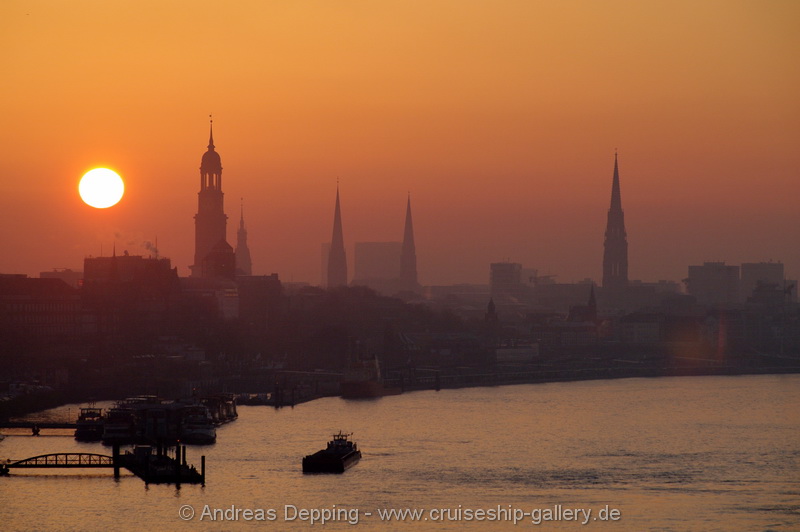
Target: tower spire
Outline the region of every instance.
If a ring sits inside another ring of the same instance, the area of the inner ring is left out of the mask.
[[[620,184],[619,180],[618,159],[618,155],[615,149],[614,165],[613,178],[612,189],[611,202],[610,209],[622,211],[621,201]]]
[[[407,203],[404,232],[401,255],[401,265],[400,282],[402,290],[415,291],[419,288],[418,282],[416,259],[413,225],[409,191]]]
[[[624,214],[621,202],[620,183],[617,152],[615,150],[611,200],[607,218],[607,226],[605,234],[603,266],[603,295],[611,306],[624,306],[624,298],[628,283],[628,247],[624,219]]]
[[[210,129],[209,144],[208,146],[209,150],[214,150],[215,146],[214,147],[213,136],[213,120],[212,115],[209,115],[210,121]]]
[[[347,286],[347,272],[346,255],[344,246],[338,180],[337,178],[337,184],[335,208],[333,229],[331,243],[328,260],[328,273],[327,282],[329,288],[341,286]]]
[[[226,276],[233,276],[234,269],[233,248],[226,242],[226,234],[227,216],[224,211],[224,196],[221,183],[222,173],[221,159],[219,153],[215,151],[213,139],[213,121],[210,116],[210,129],[208,150],[202,155],[200,170],[200,190],[198,194],[198,209],[195,217],[195,251],[194,262],[191,267],[192,277],[212,277],[224,270]]]
[[[252,275],[252,264],[250,252],[247,242],[247,229],[246,231],[243,215],[243,198],[240,199],[240,221],[239,228],[237,232],[237,244],[235,252],[235,262],[237,275],[243,275],[248,276]]]

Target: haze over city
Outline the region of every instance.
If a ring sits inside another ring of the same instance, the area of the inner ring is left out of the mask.
[[[133,254],[150,254],[155,243],[184,277],[192,260],[199,164],[208,140],[208,115],[213,113],[215,145],[222,159],[229,241],[233,241],[242,197],[254,274],[278,273],[282,281],[320,282],[320,244],[330,240],[335,192],[339,181],[345,242],[349,257],[355,242],[401,240],[407,195],[412,197],[419,276],[421,284],[487,283],[489,263],[508,260],[557,275],[562,282],[601,277],[603,244],[615,150],[619,151],[620,176],[628,236],[630,279],[683,279],[688,265],[718,259],[733,263],[781,260],[790,279],[800,276],[800,226],[797,215],[800,130],[800,38],[796,29],[800,6],[795,2],[473,2],[240,2],[228,7],[216,2],[11,2],[2,4],[3,126],[0,131],[5,161],[0,197],[2,213],[0,272],[34,274],[54,268],[82,269],[83,257],[127,249]],[[83,204],[76,191],[79,178],[97,165],[115,169],[126,181],[126,195],[115,208],[95,209]]]

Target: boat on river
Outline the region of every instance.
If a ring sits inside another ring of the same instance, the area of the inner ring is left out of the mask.
[[[342,380],[340,383],[340,389],[341,397],[348,399],[364,399],[381,397],[387,395],[395,395],[400,394],[402,390],[400,388],[384,386],[384,381],[382,377],[379,363],[377,357],[373,356],[365,359],[358,359],[351,362],[346,369]]]
[[[216,440],[216,429],[211,414],[206,406],[199,404],[185,406],[182,411],[182,415],[180,427],[180,441],[190,444],[213,444]]]
[[[123,406],[117,405],[109,410],[104,420],[102,439],[103,444],[108,445],[119,444],[124,445],[133,443],[136,437],[136,417],[133,409]]]
[[[361,459],[361,453],[356,444],[349,439],[353,434],[340,432],[334,435],[328,443],[326,449],[322,449],[311,455],[305,456],[302,461],[302,465],[303,473],[341,473],[353,466]]]
[[[99,441],[102,439],[104,431],[104,419],[102,409],[93,407],[80,408],[80,413],[76,423],[76,429],[74,435],[75,440],[84,442]]]
[[[235,401],[227,401],[227,397],[221,397],[213,402],[216,408],[213,412],[202,402],[191,400],[170,401],[154,396],[136,396],[119,401],[115,407],[109,410],[104,420],[102,438],[103,444],[154,444],[158,443],[171,444],[179,442],[191,444],[213,444],[216,440],[216,425],[224,421],[235,419]]]

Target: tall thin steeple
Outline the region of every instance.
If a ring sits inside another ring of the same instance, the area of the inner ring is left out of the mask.
[[[328,288],[332,288],[340,286],[347,286],[347,267],[345,250],[344,246],[339,193],[339,188],[337,183],[336,198],[333,229],[331,244],[328,259],[328,271],[327,280]]]
[[[615,156],[613,176],[611,201],[610,206],[610,210],[618,211],[622,211],[621,197],[619,176],[618,163],[618,156],[616,151]]]
[[[210,131],[208,149],[202,156],[200,170],[200,190],[198,194],[198,210],[195,216],[195,248],[194,263],[191,267],[191,277],[206,277],[210,275],[210,269],[203,266],[206,259],[214,249],[230,248],[226,241],[226,233],[227,217],[224,212],[224,196],[221,185],[222,171],[221,158],[215,150],[213,139],[213,121],[210,121]]]
[[[607,218],[607,226],[605,234],[603,268],[603,292],[611,304],[618,305],[622,304],[625,291],[628,285],[628,247],[624,222],[624,215],[621,202],[620,184],[617,153],[615,153],[611,200]]]
[[[235,252],[236,271],[237,275],[243,275],[248,276],[252,275],[252,265],[250,251],[247,242],[247,230],[245,226],[243,215],[243,199],[240,208],[241,212],[239,228],[237,232],[237,244]]]
[[[417,269],[414,237],[412,217],[410,201],[410,194],[408,195],[404,234],[401,255],[401,265],[400,282],[402,290],[416,291],[419,287],[417,275]]]

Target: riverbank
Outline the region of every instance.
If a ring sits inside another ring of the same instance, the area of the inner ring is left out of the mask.
[[[769,356],[779,363],[759,365],[745,364],[740,360],[735,364],[706,359],[679,357],[670,360],[669,364],[655,364],[645,359],[634,360],[622,359],[606,360],[607,366],[574,367],[574,361],[562,360],[560,364],[551,362],[547,365],[539,363],[498,365],[487,367],[419,368],[390,376],[384,380],[385,387],[399,389],[403,392],[507,385],[636,378],[731,375],[800,374],[800,358]],[[338,381],[330,374],[276,372],[271,379],[263,379],[260,385],[271,398],[263,404],[276,408],[293,406],[325,397],[338,396]],[[28,415],[67,404],[87,403],[99,400],[122,400],[124,396],[96,397],[83,392],[49,391],[22,395],[0,403],[0,421],[23,418]],[[240,377],[232,377],[218,383],[228,389],[244,388],[233,393],[237,395],[245,390],[252,391],[254,386]],[[263,382],[281,383],[269,386]]]

